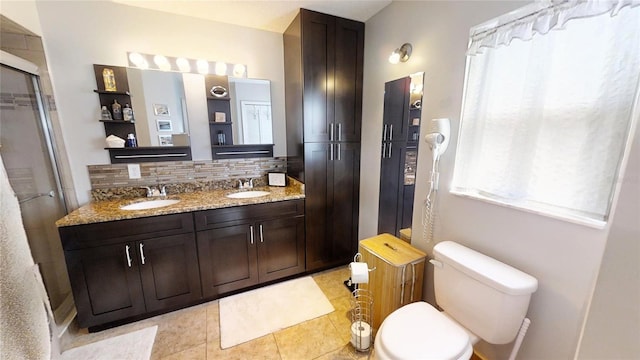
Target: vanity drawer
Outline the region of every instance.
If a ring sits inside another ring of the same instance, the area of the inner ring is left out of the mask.
[[[193,232],[193,218],[192,213],[183,213],[185,214],[164,215],[160,216],[121,220],[101,223],[97,223],[65,227],[58,228],[64,250],[74,250],[91,247],[141,240],[185,233]]]
[[[257,204],[210,210],[195,212],[195,223],[196,231],[211,229],[230,226],[256,221],[291,216],[304,215],[304,200],[289,200],[269,203]]]

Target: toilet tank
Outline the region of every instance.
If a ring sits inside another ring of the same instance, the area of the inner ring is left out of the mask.
[[[434,246],[434,283],[436,302],[450,317],[487,342],[494,344],[505,344],[513,341],[527,312],[531,295],[537,288],[537,279],[525,273],[499,261],[451,241],[443,241]]]

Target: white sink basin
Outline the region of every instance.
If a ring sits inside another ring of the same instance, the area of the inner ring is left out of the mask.
[[[156,208],[163,207],[175,204],[181,201],[180,200],[164,199],[159,200],[152,200],[135,203],[120,207],[121,210],[144,210]]]
[[[244,191],[242,192],[232,193],[225,196],[229,198],[242,199],[260,197],[265,196],[270,194],[270,192],[266,191]]]

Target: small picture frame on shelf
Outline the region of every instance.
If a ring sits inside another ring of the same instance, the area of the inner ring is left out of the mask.
[[[154,114],[154,115],[159,116],[170,116],[170,112],[167,104],[153,104]]]
[[[215,112],[214,115],[214,121],[217,122],[226,122],[226,113],[222,112]]]
[[[157,130],[160,131],[173,131],[172,126],[172,122],[171,120],[163,119],[158,119],[156,120],[157,124]]]
[[[159,143],[160,146],[173,146],[172,135],[168,134],[170,135],[158,135]]]

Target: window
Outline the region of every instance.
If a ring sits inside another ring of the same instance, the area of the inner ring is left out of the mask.
[[[476,52],[468,57],[465,91],[452,189],[453,193],[484,199],[549,215],[602,225],[607,219],[620,164],[628,139],[632,118],[639,115],[633,104],[637,102],[640,79],[640,7],[629,7],[612,16],[608,13],[572,20],[564,24],[565,28],[543,34],[530,32],[528,40],[513,39],[518,33],[512,29],[505,35],[498,30],[492,33],[494,45],[501,41],[509,45],[489,48],[480,53],[478,43],[471,43],[470,51]],[[534,28],[539,19],[530,20]]]

